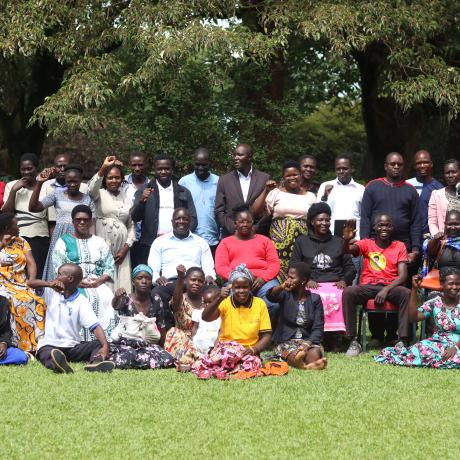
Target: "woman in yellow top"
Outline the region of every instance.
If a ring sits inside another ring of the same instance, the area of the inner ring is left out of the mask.
[[[247,371],[260,368],[261,363],[259,354],[269,346],[271,339],[271,325],[266,303],[261,299],[252,295],[251,288],[253,281],[253,276],[243,263],[232,271],[229,278],[229,285],[221,290],[221,295],[216,297],[203,311],[202,319],[209,322],[221,318],[221,326],[219,338],[219,342],[209,354],[195,363],[192,370],[200,378],[208,378],[213,375],[219,378],[227,378],[228,374],[243,368]]]
[[[0,294],[10,300],[12,318],[16,327],[12,327],[14,339],[22,351],[35,353],[38,340],[43,336],[46,306],[42,298],[35,294],[33,287],[37,287],[34,282],[36,277],[37,268],[28,242],[20,236],[17,221],[13,213],[1,213],[0,218]]]

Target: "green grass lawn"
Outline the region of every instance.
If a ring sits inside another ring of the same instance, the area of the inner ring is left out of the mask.
[[[399,368],[374,364],[369,353],[353,360],[341,355],[329,354],[329,368],[324,372],[291,371],[287,376],[258,378],[250,381],[199,381],[193,374],[178,374],[174,370],[152,371],[115,371],[111,374],[86,373],[80,365],[73,365],[76,371],[73,375],[55,375],[36,362],[21,368],[0,368],[0,389],[2,397],[0,408],[0,457],[7,459],[52,458],[78,459],[85,458],[129,459],[172,458],[184,459],[199,458],[370,458],[374,459],[427,458],[458,458],[460,372],[456,371]]]

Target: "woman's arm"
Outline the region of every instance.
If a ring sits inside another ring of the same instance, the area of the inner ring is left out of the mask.
[[[37,272],[37,268],[36,263],[32,254],[32,251],[28,251],[26,252],[25,253],[26,263],[26,267],[28,276],[28,280],[32,281],[36,279]]]
[[[254,217],[258,217],[265,213],[267,210],[265,202],[268,194],[277,187],[277,183],[273,180],[269,179],[266,183],[263,192],[258,196],[254,202],[251,207],[251,211]]]
[[[255,356],[259,354],[263,351],[270,345],[271,339],[271,332],[267,331],[268,332],[261,332],[259,335],[259,340],[253,347],[249,347]]]
[[[320,344],[322,340],[324,331],[324,311],[321,299],[318,295],[318,297],[314,304],[314,317],[313,322],[311,327],[311,331],[310,335],[308,339],[314,344]],[[310,295],[310,301],[314,302],[313,301]]]
[[[5,195],[7,195],[7,198],[2,208],[2,212],[15,212],[15,203],[16,195],[17,191],[25,186],[25,182],[23,179],[19,179],[11,188],[9,182],[5,188]]]
[[[117,289],[114,296],[112,300],[112,305],[113,309],[118,311],[122,309],[123,308],[125,303],[125,299],[127,296],[127,294],[124,288],[121,288]]]
[[[417,300],[417,293],[421,283],[422,279],[421,275],[414,275],[412,278],[412,286],[411,293],[408,306],[408,317],[410,322],[416,322],[425,320],[425,315],[418,311]]]
[[[433,239],[430,240],[427,245],[427,253],[430,258],[436,258],[438,254],[442,241],[442,239],[444,236],[443,232],[440,232],[434,236]]]
[[[182,307],[184,286],[185,282],[185,278],[186,268],[181,264],[176,267],[176,269],[178,276],[173,294],[171,304],[171,308],[173,312],[179,311]]]

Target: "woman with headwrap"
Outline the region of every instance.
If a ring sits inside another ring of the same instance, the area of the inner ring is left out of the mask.
[[[214,299],[210,304],[206,306],[202,314],[203,321],[213,321],[221,317],[221,326],[219,338],[219,342],[209,354],[199,360],[193,365],[192,370],[199,378],[209,378],[213,376],[220,378],[227,378],[228,374],[243,369],[247,371],[260,369],[261,363],[259,354],[267,348],[271,339],[271,325],[266,303],[261,299],[252,295],[251,288],[253,281],[253,276],[244,264],[239,264],[231,273],[229,277],[229,285],[221,289],[221,294]]]
[[[330,231],[331,210],[328,204],[320,202],[311,206],[307,215],[308,234],[299,236],[294,245],[291,263],[304,262],[311,268],[311,275],[306,287],[313,293],[318,294],[321,298],[324,310],[324,332],[342,332],[346,331],[342,309],[342,294],[345,287],[351,285],[356,273],[350,254],[342,254],[343,241],[341,237],[332,235]],[[336,344],[332,344],[333,349]]]
[[[152,294],[152,270],[149,266],[141,264],[134,268],[131,275],[134,292],[128,295],[124,288],[118,289],[112,302],[113,308],[117,311],[120,318],[119,326],[112,333],[113,340],[110,344],[110,353],[109,360],[114,362],[118,369],[152,369],[172,367],[175,359],[159,345],[165,329],[165,317],[162,299],[156,294]],[[134,323],[141,332],[136,338],[133,334],[128,322]]]

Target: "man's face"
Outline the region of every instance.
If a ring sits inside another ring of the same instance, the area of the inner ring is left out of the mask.
[[[172,220],[172,224],[173,230],[176,235],[184,236],[189,234],[190,228],[190,218],[188,214],[185,210],[177,210],[173,216]]]
[[[22,161],[20,164],[20,173],[22,178],[24,178],[28,181],[32,181],[37,175],[37,168],[31,161],[27,160],[26,161]]]
[[[243,145],[239,145],[235,150],[232,155],[233,164],[235,169],[240,171],[245,169],[251,165],[252,159],[252,154],[249,148]]]
[[[65,176],[64,169],[69,163],[69,157],[65,155],[63,155],[55,158],[54,163],[55,168],[58,170],[58,175],[57,173],[56,179],[60,184],[64,184],[65,182]]]
[[[200,180],[204,180],[208,178],[209,176],[210,163],[208,154],[203,153],[199,153],[195,155],[193,164],[194,166],[194,170],[196,175]]]
[[[145,175],[145,158],[142,156],[135,156],[130,158],[130,167],[131,173],[135,176],[141,176]]]
[[[431,158],[428,152],[418,152],[415,157],[415,168],[417,177],[422,179],[428,177],[432,176],[433,164]]]
[[[316,174],[316,170],[317,164],[315,160],[311,158],[304,158],[301,162],[300,164],[301,168],[301,172],[303,179],[309,182],[313,179]]]
[[[162,185],[168,186],[171,180],[172,176],[172,164],[170,160],[157,160],[155,163],[155,176],[159,183]]]
[[[336,161],[335,166],[335,170],[338,180],[343,184],[347,184],[351,181],[352,175],[352,170],[351,165],[349,160],[345,159],[340,159]]]
[[[388,177],[394,180],[398,180],[402,179],[404,164],[403,158],[399,154],[395,154],[387,157],[384,167],[386,173]]]

